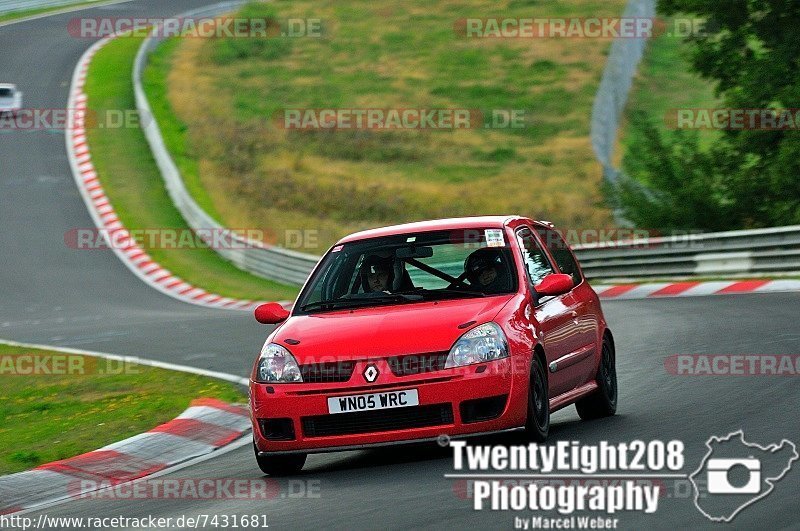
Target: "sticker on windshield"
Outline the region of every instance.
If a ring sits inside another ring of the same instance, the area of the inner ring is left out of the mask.
[[[503,247],[504,245],[503,231],[500,229],[485,229],[485,236],[486,242],[488,247]]]

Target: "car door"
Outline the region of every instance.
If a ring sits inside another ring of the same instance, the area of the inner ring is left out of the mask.
[[[569,292],[560,298],[565,310],[571,316],[573,324],[571,334],[575,335],[574,350],[570,353],[570,357],[557,364],[556,372],[570,368],[570,374],[565,376],[575,388],[595,378],[599,356],[598,332],[599,328],[599,316],[588,291],[588,287],[576,260],[568,245],[559,232],[550,227],[537,226],[536,230],[541,242],[547,250],[560,273],[568,274],[573,278],[574,288]]]
[[[531,324],[535,333],[539,332],[539,339],[544,348],[548,367],[552,367],[555,362],[568,356],[576,347],[577,343],[572,335],[573,320],[564,303],[563,296],[556,297],[546,297],[538,300],[532,296],[531,304],[533,308]],[[556,271],[530,227],[524,226],[515,232],[523,259],[531,293],[534,293],[532,287],[539,283],[544,277]],[[567,370],[554,372],[550,369],[549,378],[549,389],[551,398],[572,389],[574,386],[570,379],[571,371]]]

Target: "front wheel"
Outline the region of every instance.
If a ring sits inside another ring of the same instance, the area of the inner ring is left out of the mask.
[[[548,384],[544,366],[539,356],[534,355],[531,368],[528,402],[528,412],[526,424],[526,430],[530,438],[537,442],[544,442],[547,438],[549,434],[550,420],[550,414]]]
[[[576,402],[576,409],[581,419],[588,420],[611,416],[616,413],[618,392],[617,387],[617,378],[615,364],[615,353],[612,341],[606,336],[603,340],[601,361],[597,375],[598,389],[590,395]]]
[[[299,454],[273,455],[260,455],[254,442],[253,446],[257,463],[262,472],[271,476],[284,476],[296,474],[303,468],[307,457],[305,453]]]

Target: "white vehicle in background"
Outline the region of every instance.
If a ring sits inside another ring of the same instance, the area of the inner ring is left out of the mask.
[[[0,115],[8,113],[12,115],[22,109],[22,92],[18,91],[16,85],[10,84],[0,83]]]

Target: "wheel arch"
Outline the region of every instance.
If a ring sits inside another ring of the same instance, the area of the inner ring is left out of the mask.
[[[616,353],[615,352],[615,342],[614,337],[611,331],[607,326],[603,331],[602,338],[604,341],[607,337],[612,347],[612,352]]]
[[[537,343],[534,347],[532,356],[531,361],[531,367],[535,358],[541,359],[540,360],[544,369],[545,378],[549,383],[549,370],[547,360],[544,349],[541,343]],[[528,371],[532,370],[532,366]]]

